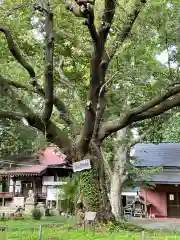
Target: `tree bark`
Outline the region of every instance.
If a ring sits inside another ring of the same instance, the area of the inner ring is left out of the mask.
[[[110,200],[112,211],[112,212],[114,215],[116,220],[119,220],[121,215],[121,196],[120,192],[121,188],[121,184],[120,177],[118,173],[114,172],[112,175],[111,179],[110,190]]]
[[[110,202],[108,196],[107,184],[106,183],[104,168],[103,160],[97,156],[95,151],[94,156],[91,157],[92,169],[87,171],[82,172],[80,173],[81,177],[81,189],[83,193],[85,203],[86,207],[86,211],[93,211],[97,212],[97,218],[99,222],[106,222],[110,219],[112,219],[111,207]]]
[[[117,147],[114,159],[114,166],[111,178],[110,189],[110,200],[112,209],[112,213],[114,214],[116,220],[118,221],[122,216],[122,211],[121,194],[124,182],[126,181],[127,177],[126,171],[127,157],[127,145],[125,141],[125,139],[127,135],[127,128],[122,129],[124,130],[118,131],[117,136]]]

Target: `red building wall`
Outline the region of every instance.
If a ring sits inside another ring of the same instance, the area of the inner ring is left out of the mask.
[[[167,208],[166,193],[162,191],[150,190],[149,189],[147,190],[142,189],[140,193],[140,195],[144,197],[145,199],[145,194],[147,197],[147,202],[152,204],[153,205],[151,209],[151,213],[154,214],[155,214],[156,217],[167,217]],[[145,192],[146,190],[146,193]]]

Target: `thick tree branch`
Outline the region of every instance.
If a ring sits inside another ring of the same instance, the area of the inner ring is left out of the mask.
[[[35,78],[35,72],[33,68],[26,60],[22,55],[20,52],[19,48],[18,47],[14,41],[10,32],[7,28],[0,28],[0,32],[3,32],[5,36],[7,41],[8,47],[10,51],[17,61],[26,69],[29,74],[31,78]]]
[[[102,49],[100,49],[96,48],[95,50],[94,48],[93,54],[91,59],[90,78],[90,86],[89,88],[88,97],[85,110],[85,119],[84,124],[79,140],[77,144],[77,147],[83,155],[88,151],[88,147],[92,137],[93,133],[96,115],[96,111],[100,86],[100,73],[99,69],[102,53],[101,54]]]
[[[34,113],[23,101],[19,99],[16,92],[14,92],[8,84],[4,82],[0,84],[1,89],[6,91],[12,99],[16,101],[21,111],[22,109],[22,113],[16,112],[4,111],[0,111],[0,118],[3,119],[9,119],[19,121],[23,119],[23,118],[26,119],[30,126],[34,127],[40,131],[44,134],[48,141],[55,143],[58,147],[62,149],[62,150],[68,157],[70,160],[73,156],[74,158],[71,142],[69,138],[68,137],[68,133],[67,133],[56,126],[53,122],[49,120],[47,124],[45,124],[40,115],[39,117],[38,114]]]
[[[161,96],[155,97],[154,99],[150,100],[146,103],[138,107],[134,108],[131,110],[130,111],[128,115],[132,115],[131,116],[135,115],[140,114],[159,104],[166,100],[167,99],[179,93],[180,93],[180,86],[178,86],[173,88],[172,88],[163,95]]]
[[[88,26],[93,42],[93,47],[94,47],[91,59],[90,74],[90,84],[87,98],[87,102],[85,112],[85,118],[84,125],[77,143],[77,148],[82,157],[84,156],[83,155],[87,153],[88,149],[93,133],[96,111],[97,104],[100,87],[101,78],[100,75],[100,65],[102,56],[104,51],[104,47],[103,46],[100,42],[99,36],[96,30],[94,23],[94,10],[92,6],[93,5],[87,4],[85,0],[84,3],[78,5],[77,3],[70,1],[69,10],[71,10],[75,15],[79,17],[83,17],[87,19],[84,23]]]
[[[22,112],[18,112],[4,111],[0,111],[0,119],[6,119],[19,121],[26,117],[28,116],[25,114],[20,113]]]
[[[104,85],[106,72],[109,64],[116,52],[118,47],[123,44],[124,41],[128,36],[136,19],[138,16],[143,6],[146,2],[146,0],[140,0],[142,1],[137,0],[137,3],[136,3],[134,8],[127,18],[127,20],[124,24],[122,30],[118,33],[116,38],[112,44],[112,46],[109,52],[104,51],[103,57],[101,63],[101,82],[102,86]],[[99,32],[100,40],[102,44],[105,44],[109,30],[111,26],[115,12],[116,5],[116,1],[105,0],[105,7],[101,23],[101,26]],[[95,127],[93,136],[98,133],[97,132],[105,109],[105,91],[103,91],[101,95],[101,98],[99,98],[98,105],[99,108],[97,109],[96,114]]]
[[[176,94],[180,93],[180,86],[178,86],[173,88],[163,95],[159,97],[157,97],[138,107],[132,109],[122,118],[107,122],[101,128],[99,132],[99,137],[101,141],[112,133],[117,131],[135,122],[154,117],[159,115],[165,112],[174,107],[176,107],[180,105],[180,97],[178,94],[177,96],[172,98],[172,96],[176,95]]]
[[[113,21],[114,16],[116,7],[116,0],[104,0],[104,6],[105,4],[104,11],[102,17],[100,26],[99,33],[100,38],[103,43],[104,44],[105,44],[110,28]]]
[[[33,82],[32,80],[31,83],[37,89],[33,91],[36,92],[36,90],[38,94],[44,98],[45,98],[46,94],[45,92],[35,78],[35,72],[33,68],[25,59],[22,55],[18,47],[14,41],[11,34],[9,30],[5,28],[0,28],[0,31],[4,33],[6,37],[8,45],[8,47],[10,51],[15,58],[28,72],[31,78],[33,78]],[[56,97],[54,97],[53,100],[53,102],[56,107],[60,113],[60,117],[68,124],[70,124],[72,123],[69,117],[67,108],[66,107],[63,102]],[[25,88],[22,84],[21,87],[19,83],[11,82],[11,86],[12,85],[15,87],[21,88],[25,90]],[[46,44],[50,43],[52,39],[51,40],[52,35],[47,39],[49,42]],[[51,89],[51,93],[49,97],[53,98],[52,97],[52,87]],[[49,65],[45,66],[49,68]]]
[[[8,45],[8,47],[10,51],[17,61],[26,69],[30,76],[33,80],[32,82],[33,86],[39,86],[35,79],[35,72],[33,68],[26,60],[22,55],[18,47],[14,41],[10,32],[7,28],[0,28],[0,31],[3,32],[6,38]],[[50,89],[46,92],[45,90],[45,97],[47,94],[47,99],[48,99],[45,104],[45,109],[48,109],[48,115],[50,115],[50,111],[53,105],[52,103],[53,97],[53,90],[50,83],[50,86],[48,83],[49,88]],[[48,77],[52,75],[52,77],[53,77],[51,69],[52,69],[51,64],[51,62],[49,62],[46,66],[46,74],[44,74]],[[51,44],[50,39],[50,35],[48,35],[47,44],[49,48]],[[45,121],[45,117],[48,118],[45,116],[45,112],[44,111],[43,118]],[[50,51],[48,54],[49,60],[50,58]],[[51,104],[48,102],[50,102],[49,99],[51,100]],[[42,92],[43,90],[41,91],[40,88],[38,89]],[[51,34],[51,38],[52,38],[52,34],[50,33]],[[48,16],[50,17],[50,13]],[[49,22],[50,19],[47,20]],[[47,82],[49,83],[51,82],[49,81]],[[48,72],[47,70],[48,68]],[[47,87],[46,89],[48,89]],[[50,93],[51,91],[51,95]]]
[[[44,91],[38,83],[36,81],[36,88],[31,88],[26,85],[17,82],[11,81],[13,80],[5,79],[1,74],[0,76],[0,82],[3,83],[9,84],[9,85],[19,89],[22,89],[28,92],[32,92],[35,93],[44,98],[45,97],[45,93]],[[55,97],[54,98],[53,102],[58,111],[59,111],[61,119],[69,125],[73,123],[72,122],[69,116],[68,111],[65,105],[59,98]]]
[[[147,111],[140,114],[134,117],[134,122],[143,120],[157,116],[175,107],[180,106],[180,95],[176,96],[176,97],[166,100],[160,104]]]
[[[31,88],[26,85],[24,85],[20,83],[12,81],[6,78],[6,80],[0,73],[0,82],[3,83],[3,82],[8,84],[18,89],[22,89],[28,92],[32,92],[37,93],[37,91],[33,88]]]
[[[93,133],[92,138],[94,142],[96,139],[100,124],[102,120],[103,115],[105,110],[106,104],[105,91],[106,93],[105,85],[106,87],[105,78],[106,70],[107,70],[106,66],[104,64],[100,64],[100,70],[99,68],[100,74],[100,83],[101,87],[98,95],[98,99],[97,103],[95,120]],[[99,37],[102,50],[103,48],[103,52],[102,57],[104,53],[105,55],[105,45],[110,28],[114,17],[116,4],[116,0],[104,0],[104,6],[105,4],[104,11],[102,17],[100,26],[99,31]]]
[[[85,13],[83,8],[80,7],[75,0],[68,0],[67,3],[67,10],[69,10],[77,17],[86,17]]]
[[[46,34],[45,47],[45,90],[45,104],[44,111],[42,115],[42,119],[47,123],[51,116],[53,108],[53,98],[54,100],[53,92],[54,88],[53,83],[53,58],[54,46],[53,27],[53,14],[50,9],[49,2],[47,5],[47,8],[45,12],[45,30]]]
[[[28,122],[30,126],[34,127],[40,131],[44,134],[48,141],[55,143],[62,151],[64,153],[68,156],[69,160],[72,160],[72,157],[74,157],[71,143],[70,139],[68,137],[68,132],[67,134],[64,130],[63,132],[59,127],[57,127],[55,123],[54,123],[50,120],[49,119],[48,124],[45,125],[41,118],[41,117],[29,110],[28,114],[28,118],[27,116],[26,119]]]
[[[97,137],[100,126],[100,124],[102,121],[102,117],[105,109],[106,103],[105,96],[106,88],[109,82],[110,82],[114,79],[115,75],[117,75],[118,72],[116,72],[113,76],[106,81],[101,87],[99,93],[97,106],[96,113],[96,117],[94,126],[93,137],[92,136],[93,140]]]
[[[99,37],[97,32],[96,29],[94,22],[94,8],[93,10],[94,1],[89,1],[83,0],[85,1],[72,0],[68,0],[67,3],[67,9],[71,11],[77,17],[81,17],[86,19],[84,23],[88,28],[91,35],[93,41],[96,43],[99,41]]]

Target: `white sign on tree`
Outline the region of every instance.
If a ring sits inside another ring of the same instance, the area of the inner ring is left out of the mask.
[[[96,214],[98,213],[94,212],[85,212],[85,221],[94,221],[96,217]]]
[[[73,171],[76,172],[88,169],[92,169],[91,168],[90,160],[88,159],[86,159],[81,161],[75,162],[73,164]]]

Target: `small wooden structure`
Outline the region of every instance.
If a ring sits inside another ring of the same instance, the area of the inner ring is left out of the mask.
[[[148,203],[146,199],[145,201],[144,198],[140,196],[137,196],[133,202],[132,204],[133,206],[133,216],[136,217],[146,217],[148,212],[149,212],[149,210],[152,205],[153,204]]]

